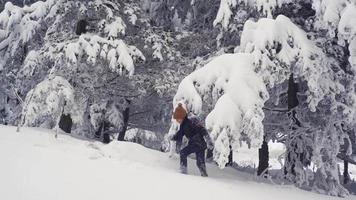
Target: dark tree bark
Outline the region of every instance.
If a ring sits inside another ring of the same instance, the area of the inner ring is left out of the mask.
[[[110,134],[108,132],[104,132],[103,137],[103,143],[106,144],[110,143],[111,139],[110,141]]]
[[[82,33],[86,33],[87,31],[87,25],[88,25],[87,21],[83,19],[84,20],[79,20],[77,23],[76,29],[75,31],[77,35],[81,35]]]
[[[123,126],[119,133],[118,138],[119,141],[124,141],[125,134],[128,126],[130,111],[130,105],[131,101],[127,99],[126,98],[126,103],[127,101],[128,105],[125,110],[124,110],[122,114],[123,114]]]
[[[294,79],[293,74],[291,74],[288,83],[288,114],[289,118],[292,122],[291,129],[291,135],[297,128],[295,127],[301,127],[301,123],[300,122],[297,118],[295,109],[298,105],[299,104],[297,96],[298,88],[298,84],[294,82]],[[284,168],[284,172],[285,174],[290,173],[294,175],[296,175],[295,170],[295,164],[296,160],[292,159],[290,153],[291,155],[291,151],[295,151],[298,147],[296,146],[297,144],[293,145],[289,145],[294,149],[287,149],[287,151],[286,162],[290,163],[290,169]]]
[[[61,128],[64,132],[69,133],[71,133],[72,124],[73,124],[71,117],[69,114],[65,115],[67,114],[62,114],[59,122],[59,128]]]
[[[348,184],[350,180],[350,177],[348,171],[348,166],[349,162],[346,160],[344,160],[344,170],[343,175],[344,179],[343,180],[344,184]]]
[[[259,150],[259,163],[257,171],[257,175],[259,176],[263,174],[261,173],[267,174],[268,172],[267,170],[269,166],[269,155],[268,144],[266,140],[266,136],[265,135],[261,148]]]
[[[230,151],[228,158],[228,163],[226,163],[226,166],[232,166],[233,164],[233,153],[231,145],[230,147],[229,145]]]
[[[298,106],[299,102],[297,96],[298,88],[298,84],[294,82],[294,79],[293,74],[291,74],[288,83],[288,92],[287,90],[288,96],[288,109],[289,111],[293,109]]]

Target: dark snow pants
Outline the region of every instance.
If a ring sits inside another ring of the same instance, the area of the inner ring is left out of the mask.
[[[180,165],[183,167],[187,167],[187,158],[191,153],[195,153],[196,155],[196,163],[199,169],[204,168],[205,170],[205,149],[203,149],[197,145],[193,143],[189,143],[187,146],[180,151]]]

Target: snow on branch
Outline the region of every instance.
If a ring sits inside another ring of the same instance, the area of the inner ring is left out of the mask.
[[[0,71],[7,60],[10,56],[14,56],[20,45],[27,43],[35,34],[37,30],[41,25],[42,21],[47,17],[51,17],[47,14],[51,13],[51,9],[54,7],[55,1],[53,0],[49,0],[45,2],[39,1],[35,3],[30,6],[26,6],[22,8],[14,5],[10,2],[6,2],[4,9],[0,14],[0,56],[1,54],[5,57],[0,63]]]
[[[338,29],[339,43],[343,45],[344,46],[345,41],[347,41],[349,45],[349,53],[350,51],[349,63],[351,64],[352,68],[351,70],[356,73],[356,7],[355,3],[353,4],[348,4],[344,10],[343,11],[338,25]]]
[[[76,42],[66,44],[65,51],[65,55],[68,60],[73,63],[77,63],[77,61],[85,55],[87,56],[87,62],[90,63],[95,64],[98,58],[105,60],[109,63],[109,66],[112,71],[122,73],[125,68],[129,73],[129,75],[133,75],[134,71],[134,61],[141,60],[145,60],[145,58],[141,51],[134,46],[126,45],[124,41],[119,39],[114,39],[114,40],[103,38],[97,35],[83,34],[79,38]]]
[[[105,33],[107,33],[109,38],[117,38],[119,34],[125,35],[126,26],[124,22],[121,17],[116,17],[114,21],[112,23],[105,26]]]
[[[273,10],[277,7],[281,7],[283,4],[293,2],[293,0],[269,0],[271,1],[263,0],[221,0],[220,2],[220,6],[216,17],[214,21],[214,26],[217,26],[217,24],[221,24],[224,29],[228,29],[231,17],[234,15],[233,10],[235,10],[237,6],[237,5],[242,3],[246,5],[256,9],[260,11],[266,16],[269,18],[272,18],[272,14]]]
[[[219,9],[216,17],[213,23],[214,26],[218,25],[216,24],[221,24],[223,28],[227,29],[230,21],[230,19],[233,14],[231,9],[235,8],[237,4],[237,0],[221,0]]]
[[[349,5],[349,0],[340,0],[336,1],[332,0],[313,0],[313,7],[316,12],[316,20],[315,24],[317,28],[323,29],[327,29],[328,30],[331,37],[335,37],[336,35],[335,29],[336,30],[337,30],[338,24],[345,8]]]
[[[348,44],[350,53],[349,61],[352,67],[352,71],[356,72],[356,10],[356,0],[340,0],[336,1],[330,0],[313,0],[313,7],[316,11],[316,27],[320,29],[327,29],[330,37],[337,37],[341,46],[345,46],[345,40]]]

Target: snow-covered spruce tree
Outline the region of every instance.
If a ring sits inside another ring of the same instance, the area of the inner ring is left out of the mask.
[[[44,3],[36,2],[33,6],[22,8],[12,5],[13,9],[30,10],[36,7],[43,12],[43,17],[36,21],[37,25],[30,40],[26,43],[19,42],[21,33],[11,43],[19,44],[15,55],[8,54],[10,48],[6,47],[2,53],[10,55],[3,72],[4,82],[1,99],[8,99],[1,109],[5,119],[4,123],[16,124],[20,117],[22,108],[12,88],[18,91],[20,97],[24,99],[27,93],[50,74],[63,77],[71,84],[75,91],[76,112],[83,123],[73,123],[71,132],[79,134],[88,133],[89,138],[100,134],[100,130],[113,128],[114,132],[124,133],[126,128],[141,128],[163,133],[170,119],[171,107],[169,102],[182,76],[190,72],[193,65],[191,61],[181,55],[174,40],[180,40],[176,34],[162,31],[156,27],[152,27],[137,3],[130,1],[117,2],[109,1],[59,1],[49,5],[50,1]],[[115,128],[108,122],[108,113],[113,107],[119,115],[116,121],[122,123]],[[60,122],[71,121],[78,116],[64,115]],[[118,55],[128,55],[123,52],[126,48],[132,59],[121,59],[130,57]],[[90,111],[96,116],[97,122],[90,118]],[[22,24],[16,24],[17,30],[24,29]],[[11,11],[5,11],[2,15],[7,16],[11,15]],[[145,55],[145,62],[140,62],[144,59],[140,52]],[[202,46],[203,42],[195,42]],[[46,5],[48,9],[41,8]],[[132,73],[134,68],[137,73]],[[33,17],[29,22],[33,23]],[[137,46],[136,50],[133,45]]]
[[[14,84],[16,88],[22,88],[19,92],[22,97],[27,94],[26,103],[32,99],[29,90],[36,87],[37,83],[49,76],[59,76],[68,81],[74,90],[75,104],[68,114],[73,118],[73,132],[80,134],[85,132],[89,135],[98,134],[104,130],[111,127],[114,131],[120,129],[123,121],[122,113],[128,105],[129,100],[140,95],[134,85],[135,80],[140,78],[134,76],[134,63],[146,60],[140,50],[132,45],[128,45],[122,38],[127,38],[128,42],[134,40],[132,33],[133,29],[140,23],[136,14],[139,10],[138,6],[130,1],[117,3],[113,1],[63,1],[52,1],[40,2],[21,8],[7,3],[4,10],[1,14],[1,37],[2,69],[8,84]],[[39,119],[26,119],[39,116],[25,113],[30,110],[25,105],[23,109],[24,121],[35,122]],[[48,122],[50,129],[58,124]],[[31,122],[32,126],[40,126]],[[53,115],[58,116],[54,111]],[[19,116],[19,112],[14,114]]]
[[[174,100],[174,106],[179,102],[183,102],[189,111],[197,114],[201,112],[204,100],[210,96],[215,102],[214,108],[206,118],[206,125],[215,142],[214,159],[222,168],[227,161],[230,146],[237,151],[240,141],[246,141],[252,145],[260,145],[263,138],[263,126],[262,122],[264,115],[262,109],[265,102],[269,97],[266,86],[270,88],[289,80],[294,75],[292,80],[305,84],[305,108],[312,112],[318,111],[319,102],[326,99],[330,102],[328,109],[331,113],[338,112],[334,109],[339,105],[336,99],[345,89],[338,81],[336,74],[331,70],[329,61],[322,51],[312,41],[308,40],[305,33],[284,16],[279,16],[275,19],[262,19],[257,22],[249,21],[245,24],[239,51],[244,53],[240,53],[218,57],[202,68],[196,71],[184,79],[180,85]],[[303,134],[296,140],[291,136],[286,143],[292,145],[291,152],[306,151],[310,150],[315,152],[305,152],[305,154],[290,154],[291,157],[296,156],[292,162],[295,176],[289,177],[300,185],[310,186],[305,169],[306,165],[300,155],[314,155],[308,157],[323,171],[322,176],[327,176],[330,180],[320,185],[320,182],[315,181],[314,185],[333,195],[344,195],[348,192],[340,186],[336,163],[336,156],[341,139],[330,140],[320,144],[316,138],[330,138],[331,134],[335,138],[343,138],[343,134],[336,131],[326,133],[328,129],[324,129],[320,124],[311,124],[310,128],[319,129],[320,134],[314,134],[310,131],[298,129],[298,134]],[[330,157],[330,163],[320,159],[323,155]],[[172,133],[177,125],[173,124],[171,129]],[[291,127],[290,132],[297,132]],[[286,166],[290,165],[287,161]]]
[[[17,76],[21,69],[22,64],[25,62],[28,68],[30,74],[31,72],[31,66],[35,66],[35,62],[29,58],[26,62],[26,56],[29,52],[29,49],[34,48],[38,45],[32,42],[32,40],[46,18],[54,14],[49,12],[54,4],[53,0],[47,2],[37,2],[34,6],[21,8],[18,7],[9,2],[5,5],[4,9],[0,14],[0,54],[1,58],[0,64],[1,78],[5,84],[2,84],[3,93],[2,91],[3,98],[8,99],[6,103],[2,105],[5,109],[5,123],[14,124],[19,120],[19,113],[21,113],[21,108],[20,103],[17,99],[16,96],[24,97],[25,93],[23,93],[17,85]],[[32,81],[42,78],[33,73],[33,80],[25,79],[22,80],[23,84],[27,88],[23,88],[28,92],[33,87],[36,81]],[[41,39],[37,38],[40,45],[41,43]]]
[[[267,84],[271,84],[274,80],[282,80],[283,76],[286,78],[293,74],[295,81],[299,86],[299,94],[298,99],[300,103],[296,108],[296,112],[293,111],[289,113],[292,122],[286,143],[287,149],[286,168],[287,174],[295,176],[290,179],[295,180],[299,185],[303,184],[312,185],[316,189],[320,189],[328,194],[343,196],[347,193],[339,183],[338,170],[336,161],[336,156],[339,152],[339,148],[347,136],[341,129],[341,125],[345,124],[353,126],[355,115],[355,103],[354,93],[350,93],[348,88],[350,84],[344,84],[349,81],[354,80],[337,66],[334,59],[327,57],[320,48],[316,47],[311,41],[307,40],[306,34],[300,29],[293,25],[289,19],[280,16],[276,18],[275,23],[268,25],[272,21],[261,19],[258,23],[248,22],[245,24],[244,31],[242,35],[241,50],[244,52],[250,52],[254,54],[258,62],[263,64],[256,69],[266,75],[264,79]],[[304,169],[311,161],[317,166],[317,172],[314,178],[314,183],[308,183],[307,173]],[[262,31],[265,36],[260,36]],[[330,158],[325,161],[325,157]],[[264,62],[268,65],[263,66]]]
[[[221,1],[221,5],[219,10],[219,14],[215,22],[215,26],[222,27],[222,33],[231,32],[243,22],[240,14],[244,7],[241,4],[260,11],[262,15],[273,17],[281,13],[291,18],[292,21],[308,32],[308,37],[315,41],[317,46],[319,46],[329,58],[329,66],[335,73],[338,80],[343,86],[345,90],[342,95],[337,97],[338,101],[342,101],[345,106],[340,106],[345,113],[349,113],[349,117],[341,116],[336,118],[340,120],[337,129],[342,130],[339,125],[344,125],[341,121],[347,121],[349,125],[352,114],[354,97],[355,90],[354,75],[351,69],[352,56],[352,52],[348,46],[350,39],[350,33],[352,29],[352,25],[348,23],[353,16],[352,12],[355,2],[353,1],[325,1],[311,1],[296,1],[292,2],[286,1],[267,2],[259,1]],[[277,136],[272,134],[276,133],[275,129],[279,130],[284,129],[285,123],[274,123],[267,118],[264,125],[269,124],[266,131],[269,136],[266,138],[277,138],[281,141],[285,141],[287,134]],[[274,119],[278,116],[283,116],[284,111],[288,110],[287,105],[282,103],[282,108],[272,109],[269,105],[264,114],[273,115],[270,119]],[[340,30],[342,16],[346,16],[344,22],[349,25],[344,30]],[[287,89],[284,93],[284,98],[278,98],[275,100],[289,101],[290,99],[286,97]],[[305,84],[298,83],[299,90],[306,90]],[[338,34],[339,31],[343,32],[347,31],[346,38],[342,37],[342,34]],[[259,18],[258,13],[252,16],[252,18]],[[270,4],[265,11],[264,4]],[[298,98],[303,98],[299,94],[304,93],[299,91]],[[220,39],[225,38],[223,34]],[[271,100],[275,102],[272,95]],[[352,127],[355,125],[350,125],[347,127]],[[334,41],[338,41],[339,45]],[[309,115],[316,114],[314,112]],[[272,15],[267,15],[268,12]],[[314,14],[317,17],[314,19]],[[286,85],[286,82],[281,85]],[[324,116],[319,115],[319,118]],[[329,36],[325,35],[327,32]],[[293,119],[294,123],[297,121]]]
[[[316,0],[312,3],[316,11],[315,29],[317,30],[324,31],[326,40],[334,41],[334,45],[329,45],[325,47],[326,51],[338,60],[342,69],[347,76],[344,77],[344,83],[348,95],[342,99],[345,103],[350,105],[355,102],[356,81],[355,77],[356,69],[355,60],[356,56],[355,49],[356,44],[355,39],[356,35],[355,24],[354,22],[356,18],[355,11],[356,13],[356,2],[351,0],[349,1],[326,1]],[[355,133],[355,120],[351,121],[351,122],[343,124],[339,129],[345,132],[349,137],[345,138],[345,144],[343,145],[338,157],[344,161],[344,185],[348,182],[348,176],[347,167],[348,163],[355,163],[355,158],[350,154],[354,154],[355,145],[354,141]],[[325,39],[320,41],[321,43],[325,41]],[[344,112],[353,112],[347,110]]]
[[[275,17],[282,14],[290,18],[295,23],[301,26],[309,27],[310,18],[316,13],[312,8],[311,1],[267,1],[242,1],[221,1],[219,11],[214,22],[214,27],[220,31],[216,39],[218,46],[228,52],[240,45],[240,40],[244,24],[249,19],[253,19],[257,20],[262,17]],[[285,85],[289,85],[287,82],[280,84],[280,88],[286,88],[281,91],[275,88],[268,89],[274,94],[279,93],[274,97],[273,95],[266,103],[267,108],[263,110],[267,116],[264,120],[266,145],[263,146],[260,152],[267,152],[268,147],[267,142],[272,139],[276,139],[280,141],[284,141],[284,135],[278,130],[285,130],[285,124],[283,119],[287,119],[288,104],[287,95],[288,87],[282,87]],[[258,169],[258,175],[265,171],[266,167],[268,167],[268,161],[267,154],[265,153],[261,158]]]

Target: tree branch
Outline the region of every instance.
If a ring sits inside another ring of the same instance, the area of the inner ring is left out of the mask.
[[[274,109],[266,107],[264,107],[261,109],[275,112],[279,112],[286,113],[288,112],[288,109],[282,108],[276,108]]]

